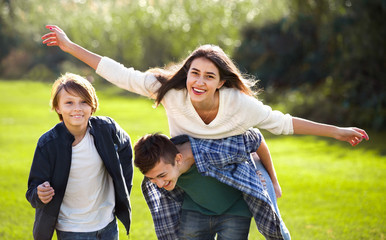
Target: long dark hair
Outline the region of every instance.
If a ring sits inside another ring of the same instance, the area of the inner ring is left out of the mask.
[[[187,74],[193,61],[197,58],[206,58],[215,64],[219,71],[220,75],[220,80],[224,80],[225,82],[223,86],[230,88],[235,88],[248,95],[252,95],[256,94],[250,89],[254,84],[253,80],[244,78],[240,71],[220,47],[213,45],[202,45],[195,50],[180,64],[173,65],[172,67],[177,70],[157,69],[149,70],[154,73],[161,85],[161,87],[157,90],[156,105],[159,105],[166,93],[171,89],[186,89]]]

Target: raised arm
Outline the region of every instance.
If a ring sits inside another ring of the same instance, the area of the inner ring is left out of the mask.
[[[43,44],[46,44],[48,46],[59,46],[61,50],[70,54],[87,64],[91,67],[96,70],[97,67],[101,59],[101,56],[89,51],[73,42],[68,38],[64,31],[57,26],[53,25],[48,25],[45,27],[51,31],[43,36],[42,35]]]
[[[349,143],[353,146],[357,145],[364,139],[369,140],[367,133],[363,130],[358,128],[352,127],[339,127],[331,125],[319,123],[300,118],[293,117],[292,121],[293,121],[294,134],[300,134],[311,135],[331,137],[341,141],[345,141]]]

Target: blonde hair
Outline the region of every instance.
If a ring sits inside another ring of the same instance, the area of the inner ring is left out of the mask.
[[[69,93],[76,95],[82,98],[92,109],[92,114],[96,111],[98,107],[98,99],[96,95],[96,91],[90,82],[86,79],[76,74],[70,73],[66,73],[57,79],[52,86],[50,103],[52,110],[56,110],[58,106],[59,102],[59,94],[63,89]],[[63,118],[62,115],[58,113],[59,118],[62,122]]]

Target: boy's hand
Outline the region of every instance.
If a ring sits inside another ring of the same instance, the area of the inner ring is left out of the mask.
[[[44,35],[42,37],[43,42],[42,43],[47,45],[48,46],[59,46],[61,50],[65,52],[69,52],[70,48],[70,46],[72,43],[70,39],[67,36],[64,31],[57,26],[53,25],[46,25],[46,28],[50,30],[51,32]]]
[[[50,185],[48,181],[45,182],[41,184],[37,187],[37,193],[40,200],[45,204],[49,203],[52,199],[54,195],[55,195],[54,190]]]

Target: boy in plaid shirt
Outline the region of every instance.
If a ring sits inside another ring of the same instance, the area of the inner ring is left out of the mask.
[[[159,134],[146,135],[139,140],[135,146],[135,164],[145,176],[142,185],[143,193],[152,215],[158,239],[214,239],[216,233],[219,239],[248,239],[249,228],[252,215],[259,230],[267,239],[290,239],[289,233],[280,217],[271,181],[262,164],[251,159],[251,153],[257,152],[262,141],[262,135],[255,129],[251,129],[244,134],[216,140],[200,139],[190,137],[186,135],[177,136],[169,140],[167,136]],[[256,154],[252,154],[256,160]],[[266,177],[262,178],[264,172]]]

